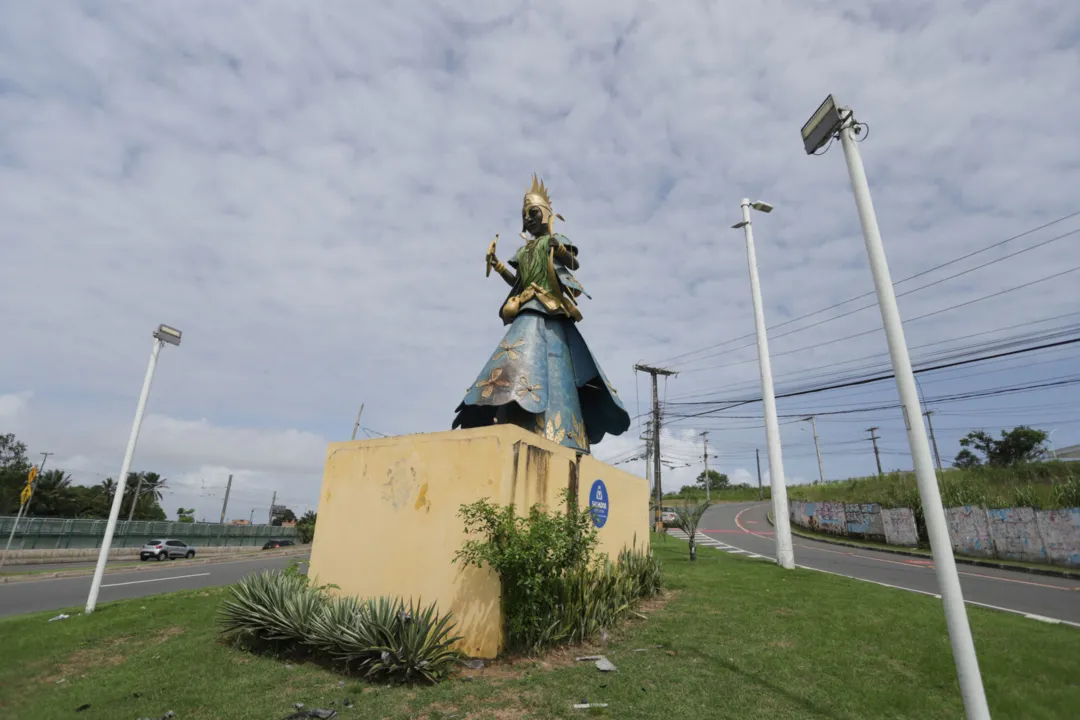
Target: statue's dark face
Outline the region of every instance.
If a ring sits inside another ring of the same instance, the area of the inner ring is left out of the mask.
[[[532,206],[527,208],[523,209],[523,228],[536,238],[547,233],[547,223],[544,222],[542,209],[536,206]]]

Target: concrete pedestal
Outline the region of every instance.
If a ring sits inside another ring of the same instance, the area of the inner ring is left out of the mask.
[[[647,547],[649,489],[646,481],[512,425],[482,428],[330,444],[318,510],[318,522],[312,549],[310,573],[320,583],[336,583],[340,593],[366,598],[386,595],[437,603],[440,612],[452,611],[463,651],[473,657],[494,658],[502,648],[498,577],[486,569],[464,568],[452,562],[466,538],[459,508],[485,497],[499,505],[513,504],[522,515],[536,502],[555,508],[565,487],[575,491],[581,507],[595,506],[594,523],[598,526],[599,550],[614,558],[620,550],[633,544]]]

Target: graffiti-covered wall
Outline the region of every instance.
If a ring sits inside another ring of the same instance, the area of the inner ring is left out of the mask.
[[[944,509],[952,547],[955,553],[968,556],[1080,567],[1080,508],[1057,510],[1035,510],[1031,508],[988,509],[976,505]],[[838,535],[885,541],[890,545],[917,546],[918,538],[914,514],[909,508],[883,509],[876,503],[863,504],[792,501],[791,506],[791,520],[794,525]]]

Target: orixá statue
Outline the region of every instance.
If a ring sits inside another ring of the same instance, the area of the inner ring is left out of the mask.
[[[607,434],[618,435],[630,428],[630,416],[576,327],[582,317],[576,302],[581,295],[588,296],[571,272],[579,269],[578,250],[564,235],[553,232],[554,219],[563,217],[554,213],[547,189],[534,173],[522,210],[524,244],[506,266],[495,257],[497,234],[487,253],[487,275],[494,269],[512,288],[498,315],[509,329],[456,410],[453,428],[468,428],[507,423],[522,426],[562,445],[585,452]]]

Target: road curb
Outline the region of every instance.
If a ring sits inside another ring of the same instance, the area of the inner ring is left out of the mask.
[[[1052,568],[1037,568],[1022,566],[1016,566],[1003,563],[960,556],[954,554],[955,563],[974,566],[1015,571],[1023,573],[1074,580],[1080,579],[1080,573],[1059,570]],[[828,538],[803,532],[791,526],[792,534],[802,538],[840,546],[933,560],[932,554],[928,552],[918,552],[900,549],[865,545],[837,539]],[[767,519],[770,525],[775,526],[773,520],[772,513],[767,513]]]
[[[266,551],[258,553],[245,554],[240,556],[235,555],[189,560],[184,560],[180,567],[191,567],[200,565],[219,564],[229,562],[239,562],[258,558],[273,557],[290,557],[308,554],[310,550],[284,552]],[[83,569],[36,573],[27,573],[0,577],[0,584],[8,584],[53,579],[60,579],[93,576],[94,568]],[[160,561],[143,565],[110,569],[106,568],[105,575],[113,575],[142,572],[162,568]]]

